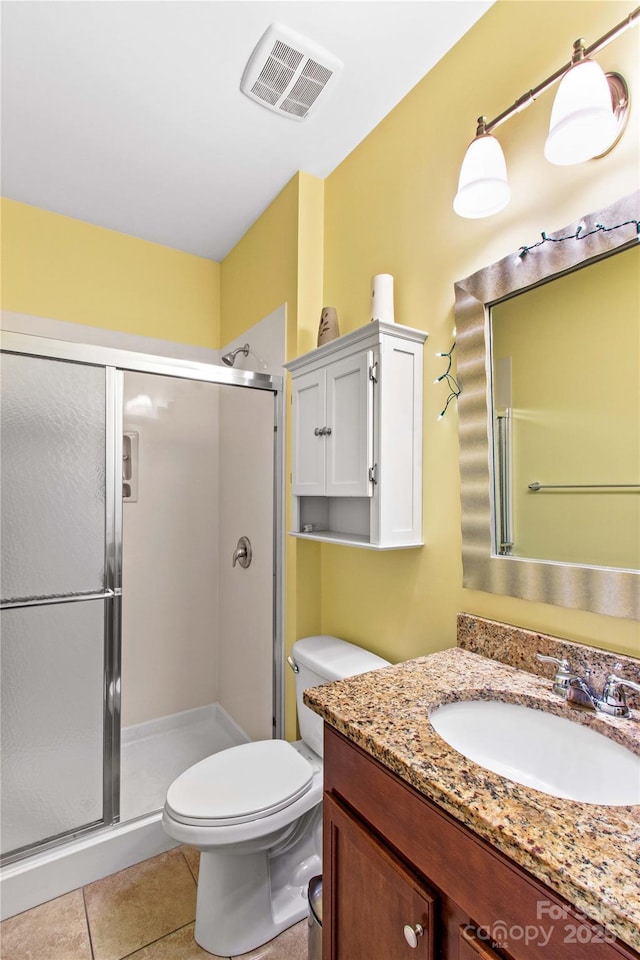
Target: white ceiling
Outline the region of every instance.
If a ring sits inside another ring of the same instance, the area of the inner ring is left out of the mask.
[[[299,169],[325,178],[492,4],[489,0],[408,0],[290,0],[286,2],[239,0],[52,0],[2,0],[2,194],[8,198],[220,261]],[[304,122],[275,115],[239,93],[239,84],[247,59],[267,27],[277,20],[325,47],[344,62],[343,72]]]

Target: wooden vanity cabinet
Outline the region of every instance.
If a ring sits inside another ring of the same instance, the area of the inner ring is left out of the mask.
[[[396,776],[325,723],[324,777],[325,781],[323,858],[323,960],[528,960],[640,960],[639,954],[573,908],[569,903]],[[417,932],[414,947],[405,938],[405,925]],[[498,939],[491,941],[487,929]]]

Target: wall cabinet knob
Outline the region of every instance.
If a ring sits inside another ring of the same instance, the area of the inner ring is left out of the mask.
[[[411,926],[410,924],[406,924],[403,929],[405,939],[411,948],[417,948],[419,939],[424,933],[423,927],[419,924],[415,924],[415,926]]]
[[[314,436],[318,437],[323,435],[323,428],[317,427],[314,430]]]

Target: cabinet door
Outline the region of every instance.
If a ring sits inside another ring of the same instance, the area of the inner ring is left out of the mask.
[[[327,462],[326,481],[326,495],[331,496],[351,496],[356,497],[371,496],[373,485],[369,478],[369,470],[373,465],[372,455],[373,443],[373,382],[369,376],[369,368],[373,360],[373,351],[364,351],[333,363],[326,368],[327,426],[332,432],[326,437]]]
[[[325,406],[325,370],[321,369],[294,378],[292,385],[293,425],[292,452],[292,491],[295,496],[321,496],[325,494],[326,453],[328,436],[322,430],[326,427]]]
[[[324,795],[324,829],[323,960],[431,960],[434,956],[434,897],[425,884],[351,814],[329,794]]]

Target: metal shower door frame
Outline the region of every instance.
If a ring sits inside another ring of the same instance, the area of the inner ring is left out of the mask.
[[[103,788],[103,820],[34,846],[38,852],[117,823],[120,815],[120,755],[122,632],[122,460],[123,388],[125,372],[140,372],[235,387],[264,390],[273,394],[274,403],[273,464],[274,475],[273,534],[273,597],[272,650],[273,737],[282,737],[284,727],[284,457],[284,406],[282,377],[237,370],[208,363],[182,360],[103,346],[82,344],[17,333],[1,331],[0,348],[3,352],[104,367],[106,375],[105,459],[106,479],[105,546],[105,658],[103,702],[104,713]],[[31,854],[29,849],[15,857],[7,856],[4,863]]]

